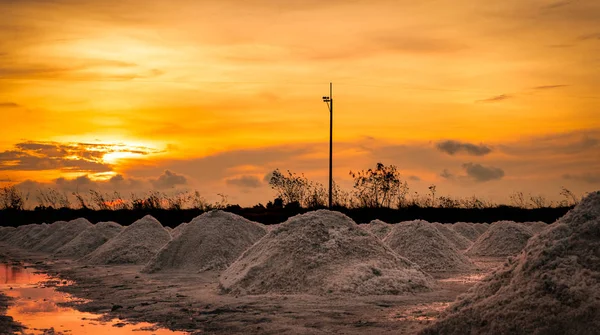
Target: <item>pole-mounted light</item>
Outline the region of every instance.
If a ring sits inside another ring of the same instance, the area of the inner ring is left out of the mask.
[[[327,104],[330,114],[330,132],[329,155],[329,199],[328,204],[330,209],[332,206],[332,183],[333,185],[332,176],[332,145],[333,135],[332,137],[333,131],[333,110],[332,87],[332,83],[330,83],[330,96],[323,96],[323,101]]]

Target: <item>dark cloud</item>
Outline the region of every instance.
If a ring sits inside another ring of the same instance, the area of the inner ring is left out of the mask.
[[[263,180],[265,183],[269,183],[273,175],[273,172],[271,171],[264,175]]]
[[[158,189],[164,189],[173,188],[177,186],[187,184],[187,178],[182,175],[179,175],[167,169],[163,174],[156,179],[149,181],[153,186]]]
[[[248,175],[244,175],[244,176],[228,179],[226,181],[227,184],[230,185],[243,188],[257,188],[262,187],[263,183],[259,177]]]
[[[408,179],[412,181],[421,181],[421,178],[417,176],[413,175],[409,176],[408,175]]]
[[[548,45],[548,47],[553,48],[569,48],[574,46],[574,44],[554,44],[552,45]]]
[[[86,192],[91,189],[98,189],[97,183],[90,179],[88,175],[84,175],[71,179],[67,179],[63,177],[58,178],[54,180],[54,184],[56,185],[58,189],[65,190],[73,191]]]
[[[580,181],[591,184],[600,184],[600,174],[596,173],[595,174],[591,173],[586,173],[582,174],[565,174],[561,177],[568,180]]]
[[[478,103],[489,103],[500,102],[509,99],[513,98],[513,96],[511,95],[503,94],[501,95],[500,95],[492,97],[485,99],[475,101]]]
[[[41,142],[30,141],[15,144],[13,150],[8,150],[0,153],[0,170],[27,171],[58,170],[69,172],[91,172],[95,173],[112,171],[113,167],[112,165],[104,161],[104,155],[111,153],[131,153],[145,155],[158,152],[156,150],[144,147],[130,147],[123,144],[89,143],[73,143]]]
[[[144,181],[138,179],[132,178],[125,178],[122,174],[117,174],[109,179],[106,183],[112,190],[135,190],[144,188]]]
[[[458,153],[464,153],[468,155],[477,156],[483,156],[489,154],[492,150],[487,146],[483,144],[478,145],[469,143],[452,140],[445,140],[447,141],[438,142],[435,147],[440,151],[444,152],[450,155],[454,155]]]
[[[69,193],[74,192],[85,194],[91,190],[109,193],[117,191],[137,192],[142,191],[148,191],[153,187],[149,180],[144,180],[126,177],[119,174],[105,180],[92,180],[89,175],[82,175],[71,179],[62,177],[55,179],[50,182],[39,182],[31,180],[26,180],[15,185],[23,190],[30,192],[45,189],[55,189],[61,192]]]
[[[567,87],[570,85],[543,85],[545,86],[541,86],[533,87],[533,89],[538,90],[542,90],[553,89],[558,88]]]
[[[468,177],[478,182],[484,182],[494,180],[498,180],[503,178],[505,174],[503,170],[499,168],[493,167],[487,167],[480,164],[470,163],[463,164],[463,169],[465,170]]]
[[[583,40],[600,40],[600,33],[590,33],[592,34],[588,34],[580,36],[580,39]]]
[[[532,138],[528,140],[522,140],[517,143],[501,145],[498,146],[499,150],[510,155],[520,156],[525,155],[529,156],[534,155],[579,155],[584,154],[588,156],[590,155],[600,157],[600,129],[592,130],[570,132],[554,134]]]
[[[444,169],[440,174],[441,177],[445,179],[451,179],[455,176],[447,169]]]
[[[153,68],[142,68],[136,64],[114,60],[102,59],[72,59],[69,66],[59,66],[48,64],[38,64],[0,65],[0,77],[7,79],[53,79],[81,81],[89,81],[108,80],[112,81],[129,80],[140,78],[155,78],[165,73],[161,70]],[[119,74],[106,72],[107,68],[116,69]]]
[[[440,39],[423,36],[415,36],[413,33],[401,35],[396,31],[391,31],[393,32],[381,33],[374,36],[372,35],[366,36],[366,40],[371,44],[374,49],[379,48],[383,50],[397,52],[424,53],[456,52],[467,48],[467,46],[452,40],[446,39]]]
[[[20,107],[20,105],[13,102],[0,102],[0,108],[15,108]]]
[[[559,1],[551,3],[542,7],[542,9],[554,9],[566,6],[572,3],[574,1],[570,1],[566,0],[568,1]]]
[[[277,168],[284,168],[279,164],[288,160],[297,160],[298,167],[305,171],[305,168],[313,168],[311,159],[298,159],[298,157],[315,152],[312,144],[305,145],[294,145],[262,148],[258,149],[234,150],[220,153],[200,158],[164,161],[163,169],[169,169],[189,176],[193,176],[196,181],[207,181],[224,180],[232,174],[228,170],[245,165],[265,167],[263,168],[267,171]],[[128,174],[141,175],[149,171],[143,168],[139,170],[133,168],[128,170]],[[322,161],[315,158],[315,164],[321,165]],[[202,174],[197,172],[202,170]]]

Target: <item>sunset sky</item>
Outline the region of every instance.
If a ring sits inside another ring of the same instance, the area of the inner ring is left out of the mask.
[[[250,205],[274,198],[264,178],[274,168],[304,173],[310,179],[327,182],[329,113],[321,97],[328,94],[330,81],[334,86],[334,178],[346,188],[351,189],[349,171],[372,167],[378,162],[397,165],[413,191],[426,192],[429,184],[437,184],[438,195],[477,196],[504,203],[514,191],[543,195],[558,201],[561,185],[579,194],[600,189],[600,2],[595,0],[419,1],[387,0],[322,1],[308,0],[180,0],[162,1],[140,0],[0,0],[0,181],[33,192],[39,188],[52,187],[65,191],[95,188],[105,191],[183,190],[198,189],[208,200],[223,192],[231,203]]]

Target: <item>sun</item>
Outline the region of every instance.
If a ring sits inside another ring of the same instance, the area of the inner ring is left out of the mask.
[[[110,164],[114,164],[118,163],[119,160],[141,158],[146,155],[145,153],[126,151],[118,151],[114,152],[106,153],[102,158],[103,162]]]

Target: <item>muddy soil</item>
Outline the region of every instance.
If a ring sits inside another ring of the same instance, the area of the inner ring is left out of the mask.
[[[305,295],[286,295],[231,296],[219,294],[218,273],[188,274],[178,273],[144,274],[139,272],[143,266],[84,266],[70,260],[58,259],[42,254],[30,252],[0,244],[0,253],[10,260],[32,264],[40,270],[75,283],[58,289],[87,301],[71,306],[81,311],[102,314],[109,318],[118,318],[134,322],[151,322],[172,330],[186,331],[192,334],[321,334],[330,333],[351,334],[380,333],[413,334],[435,320],[448,305],[503,262],[504,258],[482,258],[474,260],[480,271],[469,273],[441,273],[431,274],[437,279],[438,287],[432,292],[400,296],[368,296],[364,297],[332,295],[315,296]]]

